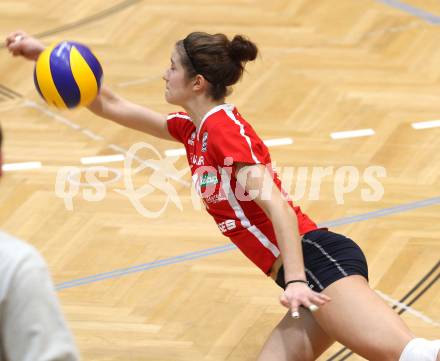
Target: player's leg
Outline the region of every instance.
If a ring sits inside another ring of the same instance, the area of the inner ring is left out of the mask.
[[[435,356],[424,359],[421,354],[417,357],[417,350],[406,350],[413,355],[408,358],[400,358],[404,349],[414,337],[402,320],[369,286],[366,280],[361,276],[355,275],[343,278],[333,283],[324,290],[325,294],[331,297],[331,301],[313,314],[315,318],[326,333],[358,354],[371,361],[426,361],[436,361]],[[419,351],[423,351],[420,346],[414,345]]]
[[[263,347],[257,361],[310,361],[315,360],[334,342],[322,329],[307,309],[300,308],[300,319],[292,319],[290,312],[288,312],[272,332]]]

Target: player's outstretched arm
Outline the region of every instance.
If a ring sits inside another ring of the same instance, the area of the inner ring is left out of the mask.
[[[108,87],[103,86],[98,96],[88,107],[93,113],[127,127],[141,131],[162,139],[175,140],[168,131],[167,124],[167,116],[140,105],[131,102],[115,94]]]
[[[167,119],[165,115],[126,100],[112,92],[109,88],[102,86],[101,90],[97,97],[88,107],[91,111],[97,115],[115,122],[124,126],[144,132],[156,137],[176,141],[170,134],[167,127]],[[45,48],[44,44],[22,31],[14,31],[8,35],[5,41],[6,46],[13,56],[21,56],[26,59],[35,61]]]

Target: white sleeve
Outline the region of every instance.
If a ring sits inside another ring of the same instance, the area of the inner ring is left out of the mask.
[[[46,266],[40,255],[36,252],[31,252],[21,261],[12,277],[5,300],[1,323],[0,337],[5,355],[7,361],[74,361],[79,360],[78,354],[71,335],[67,327],[58,302],[53,285]]]

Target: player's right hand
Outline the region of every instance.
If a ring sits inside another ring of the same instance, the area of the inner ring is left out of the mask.
[[[14,31],[8,35],[5,41],[5,44],[9,51],[14,56],[21,56],[29,60],[36,60],[45,47],[40,41],[32,37],[28,36],[25,32],[21,31]]]

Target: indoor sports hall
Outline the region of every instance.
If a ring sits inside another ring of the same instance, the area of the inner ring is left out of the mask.
[[[287,311],[279,303],[280,288],[257,268],[218,230],[229,224],[216,225],[193,189],[185,151],[180,143],[162,140],[97,117],[85,108],[63,110],[46,104],[34,87],[34,63],[10,56],[3,42],[9,33],[20,28],[48,46],[67,39],[89,45],[102,64],[104,84],[125,98],[165,114],[182,110],[165,102],[163,76],[170,63],[170,55],[176,42],[192,31],[246,35],[259,46],[259,57],[247,65],[243,78],[226,101],[237,106],[265,142],[284,185],[296,204],[322,227],[345,234],[361,246],[369,263],[369,283],[379,296],[398,313],[416,335],[430,339],[440,339],[440,17],[440,3],[433,0],[190,0],[46,0],[0,1],[0,123],[3,133],[3,174],[0,180],[0,229],[34,245],[45,258],[53,278],[62,309],[84,361],[255,361],[268,335]],[[320,357],[319,361],[365,360],[336,342]]]

